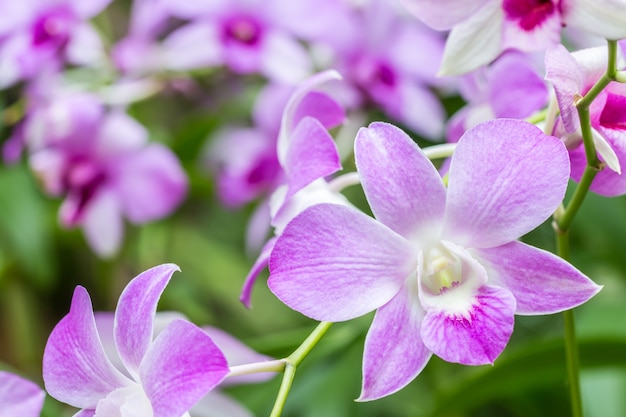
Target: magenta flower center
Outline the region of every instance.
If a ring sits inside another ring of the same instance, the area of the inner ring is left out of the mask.
[[[600,125],[601,125],[607,128],[614,129],[626,130],[626,97],[620,95],[608,93],[607,100],[600,116]]]
[[[517,21],[519,25],[523,30],[530,31],[540,25],[551,15],[555,12],[556,8],[552,0],[503,0],[503,6],[507,19],[510,20]]]
[[[58,48],[64,47],[67,43],[69,39],[71,30],[75,20],[73,13],[68,8],[60,7],[49,11],[39,16],[34,23],[32,27],[32,43],[36,46],[42,46],[47,45]]]
[[[385,86],[392,87],[396,84],[396,75],[392,68],[387,64],[383,62],[380,62],[376,71],[374,75],[375,79]]]
[[[247,45],[254,45],[259,42],[261,35],[261,27],[255,20],[247,16],[237,16],[226,23],[224,30],[224,35],[227,41],[233,41]]]
[[[70,224],[80,221],[85,208],[96,194],[106,179],[106,175],[103,169],[97,164],[91,161],[78,159],[69,164],[64,176],[64,186],[69,192],[73,193],[79,197],[77,207],[71,219],[69,220]]]

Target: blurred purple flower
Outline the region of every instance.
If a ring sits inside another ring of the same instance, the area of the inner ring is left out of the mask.
[[[568,155],[561,141],[546,135],[526,122],[510,119],[499,119],[476,126],[460,139],[452,158],[447,189],[433,165],[409,137],[393,125],[375,123],[360,131],[355,142],[355,159],[363,188],[376,220],[349,206],[322,204],[311,207],[292,220],[277,240],[270,258],[270,289],[291,308],[319,321],[344,321],[378,310],[365,342],[361,400],[371,400],[388,395],[402,388],[420,373],[433,353],[445,360],[470,365],[492,364],[506,345],[513,330],[514,314],[538,315],[557,312],[582,304],[601,289],[580,272],[557,256],[517,241],[519,237],[541,224],[562,202],[569,176]]]
[[[351,25],[342,30],[350,33],[340,44],[334,43],[335,65],[345,77],[346,82],[358,90],[356,94],[361,96],[360,101],[371,101],[394,119],[406,125],[419,134],[430,139],[440,139],[443,135],[445,112],[437,95],[433,93],[432,88],[445,83],[435,77],[443,56],[444,40],[443,36],[415,20],[401,14],[394,3],[383,0],[371,0],[353,11]],[[360,106],[365,103],[356,103]]]
[[[162,44],[169,68],[181,70],[222,65],[228,66],[233,72],[241,74],[259,73],[276,82],[294,84],[300,81],[310,74],[312,67],[311,59],[307,51],[300,41],[310,39],[320,35],[328,25],[324,17],[331,16],[339,10],[338,2],[330,0],[314,2],[287,2],[279,0],[205,0],[189,2],[182,2],[175,0],[165,0],[166,7],[176,17],[192,21],[167,37]]]
[[[587,164],[578,114],[575,104],[577,98],[587,93],[606,71],[608,59],[607,47],[599,47],[582,50],[570,54],[562,45],[546,52],[546,79],[553,84],[561,113],[553,133],[564,141],[569,151],[572,168],[571,176],[574,180],[579,181]],[[593,140],[600,158],[608,167],[597,174],[590,188],[594,192],[607,196],[614,196],[626,194],[626,178],[621,173],[621,167],[626,165],[626,89],[622,83],[611,82],[598,96],[590,107],[590,114]]]
[[[59,322],[50,335],[44,352],[43,375],[46,388],[49,394],[60,401],[81,409],[75,417],[92,417],[96,415],[127,415],[165,417],[181,417],[208,392],[221,382],[228,372],[228,365],[221,351],[203,330],[184,320],[173,320],[153,341],[153,330],[157,303],[172,274],[179,268],[172,264],[165,264],[145,271],[132,280],[121,294],[114,317],[114,343],[125,373],[118,371],[107,356],[98,333],[89,295],[83,287],[76,288],[69,313]]]
[[[186,176],[175,155],[163,145],[154,143],[149,144],[146,129],[122,111],[116,110],[108,112],[96,96],[84,93],[64,93],[42,103],[38,101],[17,133],[28,149],[30,165],[46,192],[54,196],[65,196],[59,215],[60,223],[66,227],[82,226],[88,243],[98,255],[106,257],[114,254],[122,242],[124,217],[137,224],[160,218],[170,213],[184,198],[187,187]]]
[[[476,1],[456,0],[404,0],[405,5],[420,19],[432,27],[441,30],[452,29],[447,42],[441,69],[442,74],[451,75],[465,73],[491,62],[503,51],[511,48],[526,51],[545,50],[560,43],[562,27],[569,26],[610,39],[619,39],[626,38],[626,5],[623,1],[607,0],[483,0]]]
[[[545,106],[548,101],[548,89],[545,82],[539,74],[529,55],[513,50],[504,53],[488,67],[480,68],[471,73],[464,76],[459,83],[461,94],[468,103],[453,116],[448,123],[447,136],[447,142],[457,142],[464,132],[480,123],[497,118],[508,118],[523,119],[528,117]]]
[[[98,33],[85,21],[101,12],[111,0],[59,0],[55,1],[39,0],[25,0],[16,2],[8,1],[3,2],[3,9],[0,15],[0,88],[7,87],[20,80],[34,77],[46,70],[58,70],[66,60],[73,64],[82,65],[95,63],[104,56]]]
[[[4,371],[0,371],[0,415],[10,417],[16,416],[23,417],[39,417],[42,409],[45,396],[45,392],[32,382],[14,374]]]

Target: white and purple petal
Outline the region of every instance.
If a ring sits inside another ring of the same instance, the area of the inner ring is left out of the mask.
[[[471,306],[463,315],[456,312],[450,313],[443,309],[439,310],[433,309],[427,312],[423,322],[421,335],[424,343],[432,352],[446,361],[470,365],[477,365],[492,364],[506,346],[513,330],[516,302],[512,294],[506,289],[484,285],[477,290],[475,302]]]
[[[0,371],[0,415],[4,416],[35,417],[39,417],[42,409],[45,397],[45,392],[34,383],[19,376],[5,371]]]
[[[393,125],[379,122],[374,122],[369,127],[360,129],[355,142],[355,160],[365,194],[376,218],[396,232],[408,238],[417,237],[420,233],[432,234],[437,237],[445,205],[446,191],[440,176],[434,166],[407,134]]]
[[[307,209],[291,221],[278,239],[270,257],[270,276],[268,284],[273,293],[291,308],[317,320],[324,321],[342,321],[361,316],[389,302],[400,289],[409,275],[415,273],[416,259],[412,245],[403,238],[368,216],[350,207],[328,204],[320,204]]]
[[[505,245],[493,248],[476,250],[476,254],[482,261],[488,272],[490,285],[502,287],[510,291],[516,299],[517,305],[516,314],[530,315],[549,314],[559,312],[573,308],[585,302],[595,295],[602,287],[598,286],[581,272],[565,261],[553,254],[520,242],[512,242]]]
[[[414,379],[423,369],[431,357],[431,353],[422,342],[420,332],[424,312],[419,304],[417,297],[417,290],[414,285],[406,284],[396,295],[392,300],[377,310],[374,320],[366,337],[363,361],[363,380],[361,394],[358,401],[365,401],[374,400],[391,394],[401,389]]]
[[[568,154],[562,142],[557,138],[545,135],[535,126],[523,121],[512,119],[498,119],[481,124],[466,132],[460,140],[451,161],[443,238],[468,248],[483,248],[499,246],[512,241],[537,227],[554,212],[564,197],[570,171]]]
[[[152,342],[155,316],[158,301],[163,291],[172,277],[173,273],[180,270],[176,264],[163,264],[143,272],[130,281],[120,296],[115,314],[115,323],[114,327],[115,341],[121,360],[133,377],[137,380],[141,363]]]
[[[151,345],[141,364],[140,377],[144,390],[151,403],[155,417],[179,417],[185,413],[207,393],[222,381],[228,372],[228,367],[225,357],[207,334],[193,324],[183,320],[173,320],[159,335]]]
[[[97,402],[118,388],[130,385],[131,381],[116,370],[104,353],[97,331],[90,298],[86,290],[80,286],[75,289],[70,311],[57,325],[51,333],[45,348],[43,359],[43,377],[46,389],[49,394],[58,400],[79,408],[95,409]]]

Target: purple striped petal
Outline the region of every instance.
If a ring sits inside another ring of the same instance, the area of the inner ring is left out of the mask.
[[[451,314],[444,310],[434,310],[428,311],[422,324],[422,338],[425,344],[432,352],[446,361],[470,365],[492,364],[503,350],[507,343],[513,330],[514,320],[514,314],[516,306],[515,299],[508,290],[496,287],[482,286],[477,291],[474,304],[464,314],[456,312]]]
[[[42,409],[45,396],[45,392],[34,383],[18,376],[4,371],[0,371],[0,415],[9,417],[13,416],[26,417],[39,417]]]
[[[331,129],[345,122],[346,116],[344,109],[339,103],[326,94],[316,91],[311,91],[306,95],[298,105],[294,113],[294,123],[297,123],[307,115],[316,119],[327,129]]]
[[[545,56],[546,76],[546,80],[552,83],[555,91],[561,114],[561,118],[567,132],[575,132],[579,127],[579,119],[576,107],[574,102],[575,96],[583,94],[583,76],[578,63],[575,59],[564,46],[559,45],[554,48],[547,51]]]
[[[439,75],[460,75],[471,71],[494,60],[502,51],[502,27],[504,19],[503,9],[498,1],[491,1],[468,19],[457,25],[453,28],[448,36],[444,51],[444,55]]]
[[[376,218],[396,232],[408,238],[424,233],[437,235],[439,224],[444,212],[446,191],[440,176],[433,165],[406,133],[391,124],[376,122],[365,128],[360,129],[355,142],[355,160],[361,178],[361,182],[371,208]]]
[[[374,320],[366,337],[363,364],[363,384],[361,394],[358,401],[367,401],[377,399],[391,394],[401,389],[414,379],[423,369],[432,355],[422,341],[420,334],[424,312],[419,304],[416,289],[411,290],[405,285],[391,301],[377,310]]]
[[[363,315],[387,303],[399,290],[408,276],[416,270],[416,258],[411,244],[400,236],[368,216],[352,208],[340,205],[320,204],[307,209],[289,223],[277,241],[271,256],[269,286],[276,296],[291,308],[317,320],[324,321],[344,321]]]
[[[331,136],[319,121],[311,117],[305,117],[299,122],[291,135],[291,140],[284,164],[284,168],[288,178],[288,190],[284,200],[290,199],[297,192],[315,180],[331,175],[341,169],[341,164],[336,146]]]
[[[537,127],[526,122],[512,119],[498,119],[481,124],[466,132],[460,140],[451,161],[444,233],[444,238],[467,248],[483,248],[499,246],[517,239],[535,228],[551,215],[562,201],[567,185],[570,170],[568,154],[562,142],[557,138],[543,134]]]
[[[451,29],[455,25],[471,17],[482,6],[490,2],[490,0],[482,0],[469,2],[465,0],[439,0],[435,2],[431,0],[403,0],[403,3],[408,10],[421,20],[433,28],[439,30]]]
[[[116,370],[105,354],[97,332],[90,298],[86,290],[79,286],[75,289],[69,313],[57,325],[51,333],[45,348],[43,359],[43,378],[47,392],[56,399],[78,408],[89,408],[94,409],[97,402],[116,389],[132,383]]]
[[[331,81],[342,79],[341,75],[336,70],[326,70],[310,77],[300,83],[289,99],[285,106],[281,120],[281,123],[277,147],[278,158],[282,165],[289,148],[290,136],[297,122],[298,108],[305,97],[312,91],[324,84]],[[300,112],[298,117],[302,117]]]
[[[155,417],[179,417],[185,413],[209,391],[221,382],[228,372],[228,366],[225,358],[220,350],[213,342],[209,336],[196,326],[184,320],[175,320],[157,337],[147,353],[141,365],[140,376],[144,390],[151,402]]]
[[[570,264],[553,254],[520,242],[512,242],[500,247],[478,250],[476,255],[484,260],[480,262],[488,269],[489,281],[490,285],[500,286],[510,291],[517,301],[516,314],[533,315],[554,313],[573,308],[585,302],[595,295],[601,288]]]
[[[155,315],[159,299],[174,272],[180,270],[178,266],[173,264],[163,264],[141,273],[128,284],[120,296],[115,314],[115,324],[114,329],[115,341],[121,360],[132,376],[137,380],[141,363],[152,342]]]

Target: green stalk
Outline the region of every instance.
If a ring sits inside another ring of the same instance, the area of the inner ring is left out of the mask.
[[[616,67],[617,53],[617,42],[608,40],[608,60],[606,72],[583,97],[579,97],[575,104],[579,115],[580,125],[587,162],[584,172],[571,200],[565,209],[560,209],[554,214],[555,219],[554,226],[556,235],[557,253],[562,259],[569,260],[569,229],[584,200],[597,173],[605,167],[598,157],[593,139],[589,108],[597,96],[612,82],[620,78],[622,74],[618,74]],[[579,374],[579,356],[573,309],[563,312],[564,321],[566,361],[572,413],[572,417],[583,417],[583,410]]]
[[[280,417],[283,411],[285,403],[293,381],[297,367],[306,357],[323,336],[333,323],[329,322],[320,322],[315,329],[292,354],[285,359],[285,367],[283,377],[275,403],[270,415],[270,417]]]

